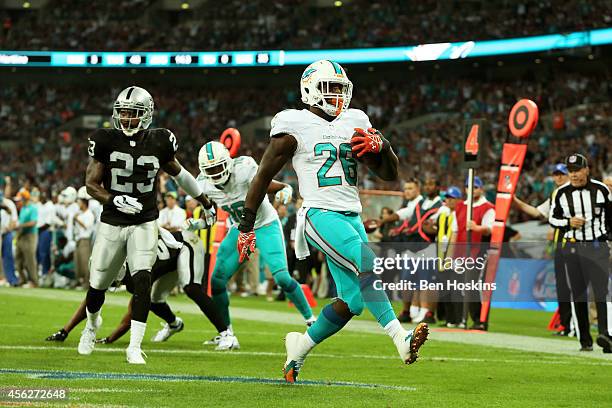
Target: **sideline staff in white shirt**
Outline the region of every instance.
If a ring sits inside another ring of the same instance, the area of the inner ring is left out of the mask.
[[[186,213],[184,209],[180,208],[177,204],[177,193],[173,191],[165,193],[165,199],[166,207],[161,210],[159,214],[158,223],[159,226],[171,232],[181,231],[186,220]]]

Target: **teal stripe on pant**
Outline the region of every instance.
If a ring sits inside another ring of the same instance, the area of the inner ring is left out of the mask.
[[[364,279],[371,279],[371,263],[374,256],[373,252],[363,244],[367,243],[367,235],[359,215],[348,215],[332,211],[310,208],[307,213],[306,228],[306,234],[308,241],[326,255],[329,270],[333,277],[338,293],[338,297],[346,303],[353,314],[358,315],[362,313],[364,306],[369,310],[383,327],[396,318],[385,291],[374,290],[370,282],[366,282],[362,290],[360,281]]]

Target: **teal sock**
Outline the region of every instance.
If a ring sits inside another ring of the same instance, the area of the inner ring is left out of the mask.
[[[293,302],[296,307],[305,319],[310,319],[313,315],[312,311],[303,292],[302,288],[294,279],[293,284],[293,289],[286,290],[285,292],[290,301]]]
[[[307,333],[314,342],[318,344],[329,337],[341,330],[350,320],[339,316],[333,308],[332,304],[329,304],[322,309],[321,313],[314,324],[307,330]]]
[[[224,290],[217,294],[213,294],[212,299],[224,322],[226,326],[229,326],[231,323],[229,311],[229,298],[226,290]]]
[[[364,273],[360,275],[360,287],[365,306],[377,320],[380,325],[384,328],[387,324],[396,319],[395,313],[393,309],[386,293],[384,290],[378,290],[374,288],[374,281],[378,278],[372,273]]]

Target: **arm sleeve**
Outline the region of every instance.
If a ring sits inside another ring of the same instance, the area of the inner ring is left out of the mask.
[[[453,233],[457,233],[458,231],[458,225],[457,221],[456,212],[454,211],[452,212],[453,216],[452,222],[451,229]]]
[[[561,197],[564,196],[562,192],[558,191],[554,199],[551,204],[549,215],[549,224],[555,228],[567,228],[569,225],[569,219],[565,217],[564,218],[563,209],[560,204]]]
[[[185,192],[193,197],[198,197],[202,194],[202,190],[200,186],[194,177],[185,169],[181,165],[181,170],[178,175],[174,177],[179,186],[185,190]]]

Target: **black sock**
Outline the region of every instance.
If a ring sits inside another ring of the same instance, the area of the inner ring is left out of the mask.
[[[187,285],[183,288],[184,292],[196,303],[209,320],[215,327],[219,333],[227,330],[227,326],[225,325],[224,321],[215,304],[210,297],[206,296],[203,287],[199,284],[193,283]]]
[[[86,308],[89,313],[94,313],[98,312],[101,308],[105,300],[105,290],[100,290],[90,287],[87,292],[86,299]]]
[[[151,311],[156,315],[165,321],[170,325],[176,321],[176,316],[172,311],[167,303],[163,302],[164,303],[151,303]]]
[[[151,303],[150,297],[151,287],[151,273],[145,270],[141,270],[134,274],[132,277],[134,284],[134,290],[132,308],[132,320],[138,321],[144,323],[146,323]]]

